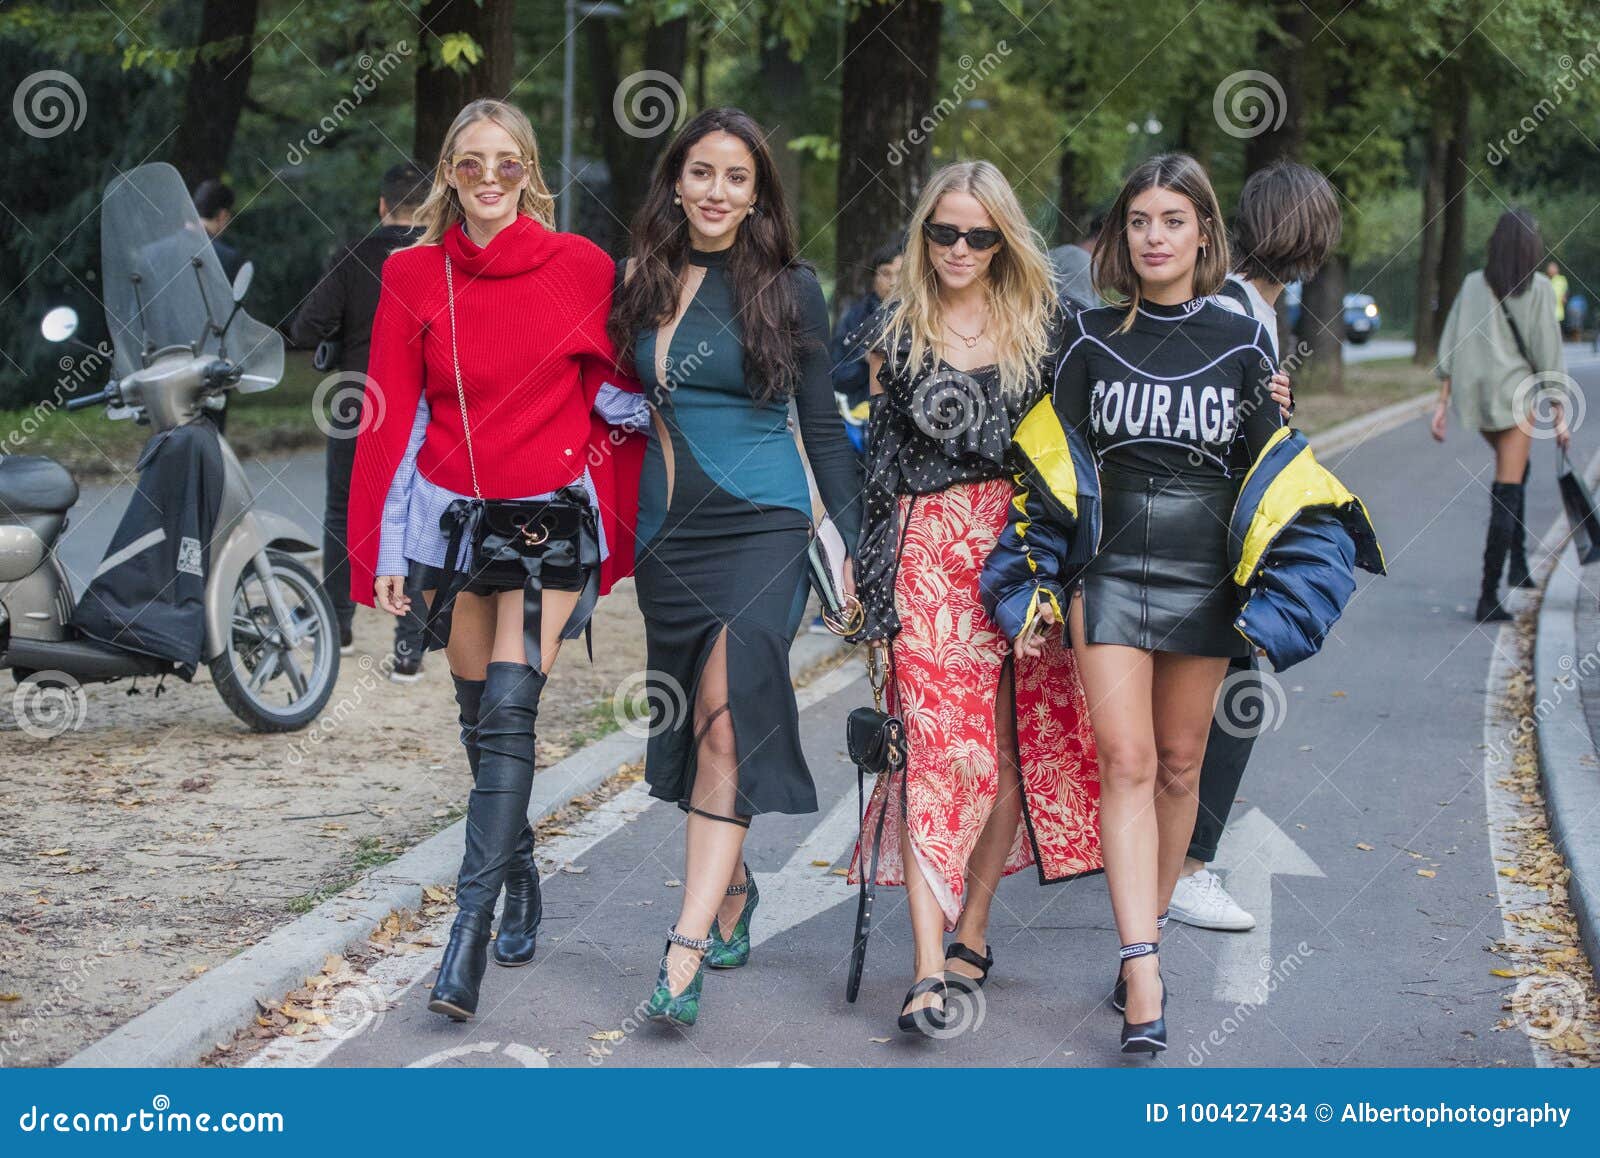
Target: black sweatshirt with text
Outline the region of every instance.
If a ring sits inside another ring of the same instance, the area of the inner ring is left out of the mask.
[[[1131,328],[1118,334],[1127,310],[1119,306],[1083,310],[1066,326],[1065,343],[1054,373],[1053,401],[1061,420],[1085,433],[1102,464],[1151,476],[1242,477],[1280,424],[1279,410],[1270,397],[1270,376],[1274,368],[1270,338],[1257,320],[1232,312],[1209,298],[1196,298],[1176,306],[1141,302]]]

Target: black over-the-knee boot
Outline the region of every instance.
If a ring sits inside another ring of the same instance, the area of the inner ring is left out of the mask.
[[[1498,583],[1512,539],[1515,522],[1515,493],[1522,485],[1496,482],[1491,486],[1491,511],[1486,537],[1480,595],[1474,617],[1480,622],[1508,621],[1512,616],[1501,606],[1498,596]]]
[[[513,967],[528,963],[534,957],[537,932],[542,916],[542,903],[539,877],[533,856],[534,834],[530,824],[525,823],[505,879],[505,903],[501,913],[500,928],[489,952],[498,965]],[[453,675],[462,742],[476,783],[480,751],[478,730],[485,680],[466,680]]]
[[[1526,488],[1531,467],[1531,463],[1525,465],[1521,483],[1516,485],[1513,532],[1508,552],[1507,567],[1507,584],[1513,588],[1532,588],[1537,585],[1532,577],[1526,551],[1528,532],[1525,520]]]
[[[466,819],[465,850],[457,886],[458,915],[430,999],[429,1008],[460,1020],[475,1014],[486,960],[491,915],[524,828],[534,772],[534,737],[538,706],[546,676],[525,664],[492,662],[488,665],[478,726],[479,762]]]

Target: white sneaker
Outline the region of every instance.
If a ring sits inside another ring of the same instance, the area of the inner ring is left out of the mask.
[[[1202,868],[1191,875],[1179,877],[1169,907],[1170,918],[1191,926],[1222,931],[1247,931],[1255,928],[1255,918],[1241,908],[1226,890],[1218,876],[1206,868]]]

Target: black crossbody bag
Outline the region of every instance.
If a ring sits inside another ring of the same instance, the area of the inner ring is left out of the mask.
[[[887,644],[868,648],[867,667],[875,706],[855,708],[846,720],[846,743],[848,755],[858,772],[858,807],[861,819],[858,905],[846,986],[847,1002],[857,1000],[864,969],[887,805],[881,806],[869,844],[866,827],[868,778],[901,774],[903,795],[906,743],[904,723],[897,715],[884,711],[884,690],[893,670],[892,652]]]

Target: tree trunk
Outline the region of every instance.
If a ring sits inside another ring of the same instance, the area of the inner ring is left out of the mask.
[[[1335,393],[1343,393],[1343,348],[1344,338],[1343,299],[1345,294],[1349,259],[1345,254],[1336,254],[1327,261],[1317,276],[1303,287],[1301,330],[1309,355],[1308,381],[1311,386]]]
[[[921,195],[931,161],[931,134],[921,124],[934,105],[933,93],[940,53],[941,5],[935,0],[903,0],[895,6],[853,5],[846,28],[842,69],[836,236],[836,293],[842,300],[859,296],[869,287],[871,272],[865,265],[872,250],[902,232],[908,211]]]
[[[665,86],[653,80],[629,85],[620,94],[633,131],[626,130],[612,108],[620,87],[627,82],[619,63],[620,49],[611,42],[608,20],[590,20],[584,24],[590,63],[590,77],[594,95],[596,127],[609,176],[609,210],[615,222],[628,223],[642,201],[658,157],[672,137],[683,112]],[[682,84],[689,52],[689,21],[684,17],[651,27],[644,41],[643,69],[665,73]],[[626,243],[626,228],[619,226],[605,247],[619,253]]]
[[[1311,12],[1297,0],[1276,0],[1273,23],[1283,34],[1282,38],[1264,30],[1258,35],[1257,52],[1259,61],[1270,62],[1270,74],[1282,87],[1282,100],[1262,82],[1241,82],[1239,87],[1260,85],[1266,97],[1254,106],[1261,110],[1261,120],[1247,122],[1232,114],[1227,119],[1242,128],[1261,129],[1245,140],[1245,167],[1246,176],[1273,161],[1297,159],[1302,153],[1305,141],[1305,78],[1307,45],[1313,33]],[[1239,113],[1253,113],[1251,102],[1242,102]]]
[[[172,159],[190,189],[204,179],[220,177],[225,169],[249,85],[259,0],[203,0],[198,41],[200,48],[225,41],[238,41],[225,55],[196,59],[190,69],[183,117],[173,140]]]
[[[426,170],[437,158],[451,123],[467,102],[482,98],[510,99],[515,74],[512,0],[435,0],[419,10],[419,42],[426,51],[416,71],[413,153]],[[439,42],[450,33],[468,33],[483,53],[478,63],[458,72],[438,61]],[[546,172],[558,186],[565,184],[564,175]],[[540,160],[552,155],[546,148]]]
[[[1428,125],[1424,148],[1420,240],[1416,287],[1413,361],[1420,365],[1429,365],[1436,359],[1439,331],[1435,325],[1435,307],[1439,292],[1439,266],[1441,247],[1441,228],[1440,215],[1443,207],[1447,146],[1447,133],[1439,111],[1436,107]]]
[[[1450,124],[1443,190],[1443,223],[1438,272],[1438,302],[1433,321],[1433,333],[1440,334],[1464,276],[1467,193],[1470,176],[1467,153],[1470,124],[1471,91],[1462,66],[1452,62],[1449,92],[1450,108]]]
[[[788,142],[802,133],[801,120],[808,104],[809,84],[803,61],[792,59],[789,45],[779,32],[777,4],[768,0],[761,14],[760,74],[762,83],[751,95],[751,108],[768,134],[767,142],[796,222],[800,220],[802,189],[802,155],[788,148]]]

